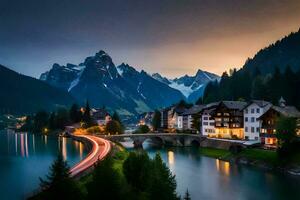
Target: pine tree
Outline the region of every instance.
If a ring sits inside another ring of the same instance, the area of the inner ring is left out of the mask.
[[[70,109],[69,114],[70,115],[70,119],[73,123],[77,123],[81,121],[82,117],[82,113],[81,113],[78,105],[77,104],[73,104]]]
[[[112,120],[113,120],[118,122],[120,126],[121,130],[120,129],[119,133],[123,133],[124,131],[124,126],[121,119],[116,111],[113,113]]]
[[[123,166],[123,172],[127,181],[133,188],[133,190],[139,192],[143,192],[147,190],[150,186],[151,180],[151,161],[147,153],[145,152],[130,152],[128,158],[124,161]]]
[[[82,199],[82,194],[80,190],[74,180],[70,177],[69,168],[68,164],[64,161],[62,155],[59,155],[52,165],[51,165],[49,174],[46,176],[46,180],[44,180],[40,177],[41,184],[40,184],[42,191],[43,192],[34,199]]]
[[[119,134],[123,134],[123,128],[119,122],[115,120],[112,120],[110,121],[106,124],[105,129],[106,133],[113,134],[111,135]]]
[[[88,195],[87,198],[88,199],[112,199],[114,200],[123,199],[121,194],[122,190],[121,177],[118,171],[114,169],[112,159],[109,157],[104,160],[100,162],[96,165],[93,173],[92,180],[87,186]]]
[[[84,122],[86,127],[89,127],[93,125],[93,121],[91,115],[91,111],[88,100],[86,103],[86,105],[82,118],[83,118],[83,122]]]
[[[113,114],[112,119],[119,122],[120,124],[121,122],[121,120],[117,112],[115,111]]]
[[[171,200],[175,200],[179,199],[176,192],[176,188],[177,184],[176,185],[175,175],[172,175],[172,174],[170,170],[162,160],[160,155],[158,152],[152,162],[153,164],[151,171],[152,175],[151,185],[148,192],[150,196],[150,199]]]
[[[191,200],[191,199],[188,189],[187,190],[185,194],[184,200]]]

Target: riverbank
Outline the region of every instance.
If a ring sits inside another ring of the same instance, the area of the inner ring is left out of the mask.
[[[129,155],[129,153],[123,146],[113,143],[115,144],[112,144],[111,152],[107,156],[111,157],[113,162],[113,168],[122,176],[124,176],[122,169],[123,164]],[[86,186],[92,181],[93,175],[92,173],[88,173],[83,176],[81,176],[78,180],[79,187],[81,191],[82,191],[84,195],[87,195],[87,190]]]
[[[251,166],[257,167],[264,170],[272,170],[290,174],[300,176],[300,153],[295,154],[292,158],[289,163],[283,163],[278,157],[276,151],[272,150],[266,150],[262,149],[252,148],[243,149],[241,152],[234,154],[228,150],[212,148],[210,147],[202,147],[198,150],[200,154],[205,156],[214,158],[218,159],[232,163]]]

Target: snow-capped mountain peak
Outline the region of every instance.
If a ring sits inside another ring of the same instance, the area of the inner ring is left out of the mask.
[[[185,75],[181,77],[173,79],[168,79],[164,77],[157,73],[153,74],[152,77],[159,81],[164,83],[173,88],[181,92],[187,99],[192,101],[198,98],[202,95],[206,85],[208,82],[216,80],[220,78],[220,77],[214,74],[199,69],[195,75],[193,76]]]

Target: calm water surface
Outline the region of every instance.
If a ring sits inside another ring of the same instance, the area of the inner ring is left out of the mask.
[[[82,143],[73,140],[68,138],[62,138],[47,136],[36,135],[25,133],[16,133],[9,131],[0,131],[0,200],[6,200],[23,199],[39,187],[39,177],[45,177],[53,160],[57,157],[59,151],[68,162],[70,166],[74,165],[86,156],[87,152]]]
[[[176,148],[169,148],[157,149],[150,145],[150,143],[146,142],[144,148],[152,158],[156,152],[160,152],[163,159],[170,168],[172,172],[176,175],[178,193],[183,196],[187,188],[190,192],[191,196],[193,200],[220,200],[218,199],[227,200],[274,200],[278,199],[287,200],[293,200],[300,199],[300,182],[299,178],[284,175],[260,170],[256,168],[231,164],[226,162],[199,155],[199,149],[195,148],[184,148],[180,147]],[[122,144],[130,150],[132,150],[132,143],[128,141]]]

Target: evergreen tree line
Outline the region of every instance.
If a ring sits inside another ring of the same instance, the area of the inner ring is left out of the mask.
[[[281,96],[290,104],[300,108],[300,71],[296,72],[292,71],[288,65],[283,73],[278,69],[280,68],[276,67],[273,73],[266,75],[262,75],[259,69],[257,68],[251,72],[248,70],[241,70],[237,71],[236,69],[230,70],[229,74],[226,72],[223,73],[220,81],[210,82],[207,86],[204,92],[203,98],[198,100],[198,103],[208,103],[223,100],[243,100],[248,101],[254,99],[269,101],[276,105],[278,101]]]
[[[131,152],[120,168],[115,166],[113,157],[109,157],[97,164],[90,178],[82,184],[78,184],[74,179],[70,177],[68,166],[60,155],[50,168],[50,171],[45,180],[41,178],[41,193],[31,198],[32,199],[74,199],[87,199],[116,200],[120,199],[129,200],[148,200],[152,199],[167,200],[179,200],[180,198],[176,192],[176,181],[174,176],[158,154],[152,159],[150,159],[147,153],[142,151],[140,152]],[[190,195],[187,190],[184,199],[191,200]]]
[[[21,127],[21,131],[26,131],[39,132],[37,133],[48,131],[56,130],[58,129],[63,130],[66,126],[71,124],[76,123],[82,122],[85,127],[89,127],[94,125],[96,124],[92,117],[90,113],[91,110],[89,106],[89,103],[87,102],[85,107],[84,112],[81,111],[79,106],[77,104],[73,104],[68,110],[66,107],[61,107],[59,108],[54,112],[49,113],[45,111],[40,111],[35,114],[31,116],[27,116],[27,118],[25,124]]]

